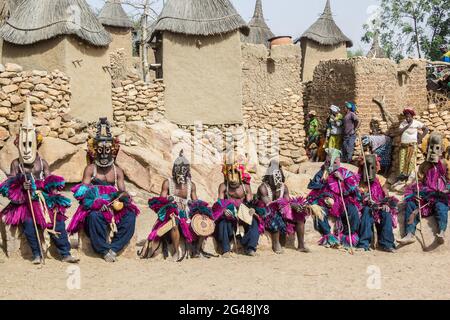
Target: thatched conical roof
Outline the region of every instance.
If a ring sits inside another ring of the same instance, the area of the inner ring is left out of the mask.
[[[303,39],[308,39],[316,42],[322,45],[336,45],[340,43],[346,43],[346,47],[352,47],[353,45],[352,41],[346,36],[344,34],[335,22],[333,18],[331,9],[330,0],[327,0],[324,11],[317,21],[306,30],[302,35],[302,36],[295,40],[295,44]]]
[[[120,0],[108,0],[103,7],[100,12],[98,16],[99,21],[104,25],[108,26],[124,28],[132,28],[133,25],[131,21],[123,8]]]
[[[196,35],[209,36],[223,34],[233,31],[240,30],[248,35],[248,28],[245,22],[235,9],[229,0],[168,0],[156,22],[152,37],[155,33],[166,31],[188,35]]]
[[[110,35],[100,23],[85,0],[23,0],[12,13],[10,17],[0,29],[0,34],[5,41],[20,45],[29,45],[61,35],[75,35],[86,42],[96,46],[107,46],[112,40]]]
[[[385,52],[379,43],[379,35],[377,31],[374,35],[372,46],[370,50],[367,55],[368,58],[387,58],[387,56]]]
[[[248,36],[243,35],[241,38],[243,42],[257,44],[264,44],[268,47],[268,40],[275,36],[270,29],[265,21],[263,11],[262,4],[262,0],[256,0],[255,10],[253,17],[248,24],[250,30]]]

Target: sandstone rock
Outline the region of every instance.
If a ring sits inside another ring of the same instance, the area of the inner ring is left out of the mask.
[[[10,172],[10,166],[11,162],[19,156],[18,150],[14,143],[15,137],[11,137],[0,151],[0,168],[3,172],[8,173]]]
[[[50,166],[54,165],[58,161],[63,161],[73,155],[78,151],[78,147],[75,146],[63,140],[50,137],[44,139],[39,151],[43,158],[47,161]]]
[[[5,108],[11,107],[11,102],[7,100],[3,100],[5,101],[1,101],[0,104],[2,107],[7,107]]]
[[[20,96],[16,95],[12,95],[10,98],[11,103],[14,105],[16,105],[22,103],[22,98]]]
[[[86,151],[83,149],[78,149],[78,151],[73,155],[62,161],[59,161],[50,166],[51,171],[56,174],[64,177],[67,183],[77,183],[81,182],[83,175],[84,170],[87,164],[86,159]]]
[[[14,73],[22,72],[23,70],[22,66],[12,63],[6,63],[5,66],[5,70],[8,72],[16,72]]]
[[[81,144],[86,143],[87,140],[89,136],[87,133],[81,133],[69,138],[68,142],[72,143],[73,144]]]
[[[13,81],[8,78],[0,78],[0,85],[2,86],[6,86],[11,84],[12,82]]]
[[[7,107],[0,107],[0,117],[3,117],[8,115],[10,111],[9,110]]]
[[[9,131],[2,127],[0,127],[0,141],[4,141],[8,139],[10,136]]]
[[[8,93],[6,94],[17,91],[20,88],[17,85],[13,84],[11,85],[4,86],[3,89],[2,87],[3,92]]]
[[[43,71],[33,70],[32,73],[35,76],[43,77],[47,76],[48,72],[47,71]]]

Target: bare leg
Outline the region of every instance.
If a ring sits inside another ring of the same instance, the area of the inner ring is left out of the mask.
[[[310,250],[305,246],[304,242],[305,226],[305,222],[303,221],[301,221],[296,224],[296,229],[298,244],[298,251],[306,253],[310,252]]]
[[[178,227],[174,227],[171,231],[171,238],[175,253],[174,254],[174,258],[173,256],[174,261],[178,261],[180,257],[179,253],[180,237],[180,233]]]
[[[202,237],[199,237],[195,244],[194,249],[193,247],[194,252],[193,254],[194,258],[200,258],[201,256],[202,249],[204,240],[206,238]]]
[[[276,233],[272,233],[272,248],[275,253],[280,254],[282,253],[282,248],[280,242],[280,233],[278,232],[274,232]]]

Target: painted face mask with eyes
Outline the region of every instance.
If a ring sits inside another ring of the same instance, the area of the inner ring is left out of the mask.
[[[340,168],[340,160],[341,154],[340,150],[339,150],[331,148],[324,150],[327,152],[327,156],[325,164],[326,170],[327,168],[328,173],[332,173]]]
[[[18,144],[19,154],[21,161],[25,164],[33,164],[36,159],[37,155],[37,137],[32,117],[31,107],[28,100],[27,101],[23,121],[20,128]]]
[[[272,160],[268,168],[265,176],[265,180],[271,187],[276,189],[279,190],[283,185],[285,181],[285,177],[281,166],[278,162],[279,161]]]
[[[100,118],[100,119],[97,125],[97,133],[95,139],[95,164],[100,167],[108,167],[114,164],[114,140],[111,133],[110,129],[110,125],[106,118]]]
[[[242,179],[241,172],[238,167],[238,166],[237,162],[236,164],[225,164],[224,167],[224,177],[226,181],[230,187],[235,188],[239,187],[242,183]]]
[[[438,163],[443,153],[443,140],[441,135],[437,133],[432,133],[430,136],[428,144],[427,155],[427,161],[431,162],[432,163]]]
[[[173,166],[172,175],[177,184],[186,184],[190,178],[191,177],[190,170],[190,166],[189,162],[185,156],[184,158],[184,153],[182,149],[179,155],[179,156],[175,161]]]
[[[97,156],[95,161],[98,166],[101,167],[108,167],[112,165],[114,161],[114,159],[112,153],[112,143],[107,141],[101,141],[97,143],[96,150],[96,154]]]

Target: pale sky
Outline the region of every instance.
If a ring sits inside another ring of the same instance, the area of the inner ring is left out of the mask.
[[[318,17],[323,11],[326,0],[263,0],[263,5],[265,17],[267,23],[275,35],[289,35],[295,38],[302,34]],[[362,25],[370,19],[370,15],[374,10],[375,6],[379,4],[379,0],[331,0],[331,5],[334,17],[336,22],[341,29],[354,43],[352,50],[363,48],[366,52],[370,46],[362,43],[360,40],[364,32]],[[251,19],[254,10],[255,0],[231,0],[238,11],[247,22]],[[86,1],[94,7],[100,8],[104,0],[88,0]],[[160,11],[160,4],[156,9]],[[127,11],[131,9],[124,6]]]

